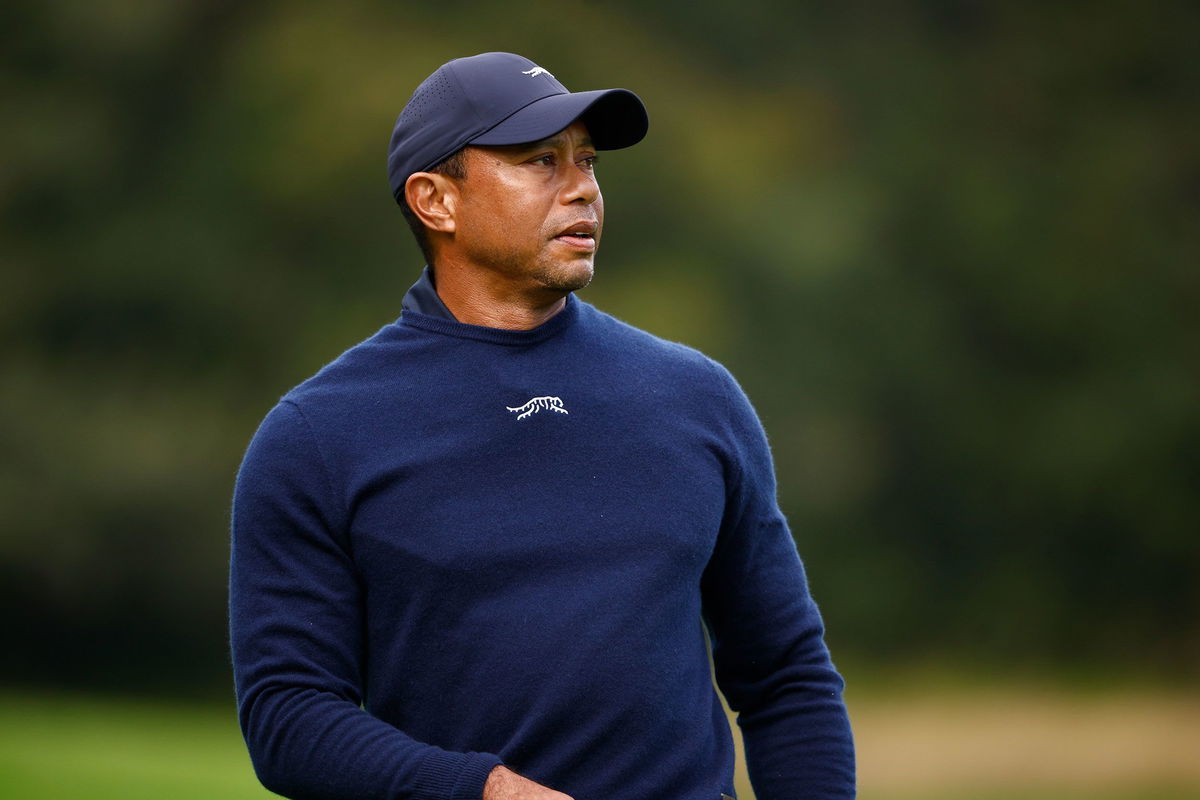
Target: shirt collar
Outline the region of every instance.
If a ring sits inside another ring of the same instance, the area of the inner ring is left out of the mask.
[[[420,277],[407,292],[402,301],[402,312],[410,311],[432,317],[452,321],[457,321],[455,317],[437,294],[435,286],[431,267],[426,264]]]

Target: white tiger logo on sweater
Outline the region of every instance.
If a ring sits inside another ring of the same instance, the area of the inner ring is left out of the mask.
[[[518,421],[546,409],[563,414],[570,414],[563,406],[563,402],[559,397],[547,396],[540,396],[531,399],[520,407],[505,407],[509,412],[518,413]]]

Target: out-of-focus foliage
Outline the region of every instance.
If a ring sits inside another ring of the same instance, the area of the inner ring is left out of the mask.
[[[393,119],[417,82],[450,57],[497,49],[526,53],[575,89],[629,86],[648,102],[653,128],[643,145],[601,158],[608,220],[597,280],[583,297],[634,323],[710,352],[737,373],[761,412],[775,449],[781,495],[841,659],[989,661],[996,670],[1089,664],[1182,672],[1200,661],[1200,223],[1200,62],[1193,54],[1200,14],[1189,2],[1102,2],[1089,5],[911,2],[786,5],[765,2],[465,4],[175,2],[21,2],[1,10],[0,242],[5,291],[0,293],[0,603],[12,610],[0,679],[225,687],[224,602],[229,497],[241,450],[276,397],[393,317],[421,262],[385,185],[384,150]]]

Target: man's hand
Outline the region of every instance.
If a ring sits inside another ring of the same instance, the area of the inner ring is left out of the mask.
[[[483,800],[574,800],[569,796],[551,789],[521,776],[501,765],[494,768],[488,777],[483,790]]]

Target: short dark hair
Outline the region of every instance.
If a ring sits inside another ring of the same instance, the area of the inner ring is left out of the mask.
[[[432,265],[433,259],[428,237],[428,230],[420,218],[416,215],[408,204],[406,196],[402,192],[399,198],[401,211],[414,236],[427,264]],[[446,176],[458,180],[466,178],[466,167],[465,148],[461,148],[437,164],[425,171]]]

